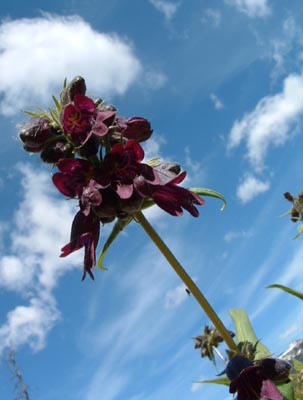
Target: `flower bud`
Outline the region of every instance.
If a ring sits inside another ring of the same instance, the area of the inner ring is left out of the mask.
[[[43,149],[44,145],[51,135],[51,129],[49,123],[46,119],[42,118],[30,118],[20,127],[19,132],[19,137],[23,144],[24,149],[29,152],[35,152],[33,153],[39,152]]]
[[[99,149],[100,141],[98,137],[94,135],[92,135],[83,145],[78,148],[78,153],[81,157],[88,158],[97,154]]]
[[[235,357],[231,359],[227,365],[225,370],[227,377],[231,380],[235,379],[240,373],[243,370],[249,367],[253,366],[253,362],[247,358],[241,355],[236,355]]]
[[[72,147],[71,144],[61,140],[57,141],[53,141],[47,144],[46,145],[43,149],[40,155],[42,161],[48,163],[55,164],[62,158],[68,158],[73,157]]]
[[[73,101],[75,95],[79,94],[81,95],[85,95],[86,91],[86,86],[84,78],[80,77],[82,76],[77,76],[72,79],[72,80],[67,86],[61,93],[60,95],[61,105],[65,105]]]
[[[134,117],[126,119],[126,118],[119,117],[116,119],[117,127],[117,131],[123,134],[124,137],[128,139],[134,139],[138,142],[144,141],[150,138],[152,132],[150,123],[144,118],[138,117]]]

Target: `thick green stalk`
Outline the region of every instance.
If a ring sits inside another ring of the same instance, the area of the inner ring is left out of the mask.
[[[149,223],[141,211],[136,212],[134,216],[137,222],[139,222],[145,231],[149,236],[161,252],[178,275],[195,298],[214,325],[220,333],[228,346],[230,350],[237,352],[239,351],[237,347],[223,323],[212,307],[197,286],[178,261],[173,254],[160,237]]]

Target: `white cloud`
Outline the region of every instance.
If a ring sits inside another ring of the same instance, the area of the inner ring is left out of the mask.
[[[235,240],[236,239],[250,238],[253,235],[251,231],[246,231],[242,230],[240,231],[231,231],[227,232],[224,236],[224,240],[228,243],[229,243]]]
[[[154,70],[154,69],[149,68],[145,68],[144,70],[143,83],[148,89],[152,89],[155,90],[160,88],[164,86],[165,85],[167,81],[167,77],[163,72]]]
[[[261,99],[253,111],[247,114],[239,121],[235,122],[230,133],[228,144],[228,149],[232,149],[240,145],[244,139],[246,142],[247,152],[246,156],[253,167],[257,170],[262,170],[265,156],[270,145],[279,146],[283,145],[289,138],[293,132],[296,125],[303,112],[303,79],[302,75],[292,74],[285,79],[282,91],[272,96],[268,96]]]
[[[6,290],[14,291],[22,296],[21,304],[12,309],[7,313],[6,320],[0,326],[0,351],[5,347],[11,345],[15,347],[25,344],[29,345],[35,350],[40,350],[45,344],[46,337],[60,316],[60,312],[56,308],[53,292],[60,276],[74,268],[81,265],[81,254],[75,254],[67,258],[59,258],[60,248],[69,241],[70,227],[75,209],[75,203],[56,199],[56,191],[52,184],[49,173],[41,172],[24,164],[20,166],[19,171],[22,175],[22,191],[23,195],[13,219],[8,223],[10,235],[10,247],[6,248],[0,258],[0,286]]]
[[[29,306],[17,306],[7,314],[7,319],[6,323],[0,326],[0,347],[1,351],[5,347],[17,347],[24,344],[28,344],[36,351],[41,350],[45,345],[46,334],[49,332],[59,317],[58,311],[52,301],[47,302],[38,298],[31,298]]]
[[[202,383],[198,382],[193,382],[191,386],[191,392],[195,393],[196,392],[202,389],[204,385]],[[206,379],[205,378],[205,377],[201,377],[201,381]]]
[[[301,325],[297,323],[292,323],[294,324],[290,325],[288,329],[281,334],[280,334],[279,338],[283,340],[286,339],[292,335],[297,332],[301,329]]]
[[[224,108],[224,104],[222,102],[216,95],[212,93],[210,96],[210,98],[213,103],[216,110],[219,110]]]
[[[260,194],[269,190],[270,186],[270,185],[269,181],[263,182],[252,175],[247,175],[240,184],[237,189],[237,196],[239,199],[243,204],[247,203]]]
[[[209,8],[207,8],[204,12],[202,18],[202,23],[209,23],[215,27],[218,27],[221,23],[222,16],[220,10]]]
[[[174,308],[178,306],[184,302],[188,297],[188,293],[186,291],[186,287],[182,284],[172,289],[169,290],[165,297],[165,308]]]
[[[164,0],[150,0],[150,3],[159,11],[164,14],[164,16],[166,20],[170,20],[175,14],[179,6],[179,4],[178,3],[174,3]]]
[[[106,97],[124,93],[127,89],[137,78],[142,69],[141,63],[137,58],[130,43],[116,35],[101,33],[95,30],[87,23],[79,17],[75,16],[67,17],[45,15],[39,18],[4,21],[0,26],[0,112],[7,115],[18,112],[23,108],[42,103],[48,103],[51,94],[56,92],[61,88],[65,77],[69,80],[78,75],[82,75],[86,80],[88,88],[97,92],[98,96]]]
[[[296,63],[297,65],[301,65],[301,54],[300,49],[302,49],[303,41],[303,32],[300,24],[298,24],[293,16],[288,16],[283,22],[282,28],[278,37],[274,39],[270,42],[270,48],[269,53],[275,64],[272,75],[275,80],[279,75],[284,74],[288,69],[296,67]],[[268,46],[267,41],[264,46]],[[295,48],[295,51],[291,51]]]
[[[240,10],[239,11],[249,16],[250,17],[264,17],[270,15],[271,11],[267,0],[226,0],[227,3],[236,7]]]

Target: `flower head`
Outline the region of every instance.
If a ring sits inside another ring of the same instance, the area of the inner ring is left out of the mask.
[[[92,276],[91,271],[95,262],[95,250],[99,236],[99,224],[109,223],[117,219],[117,223],[124,227],[131,221],[135,214],[155,204],[173,216],[181,216],[184,209],[197,218],[199,212],[196,206],[204,204],[204,200],[192,191],[179,186],[186,176],[186,172],[180,173],[181,169],[178,163],[159,162],[157,158],[144,163],[144,150],[139,143],[150,138],[153,133],[150,122],[146,119],[138,116],[127,118],[118,116],[115,106],[105,104],[99,99],[94,100],[86,95],[86,82],[81,76],[77,76],[66,86],[66,81],[58,99],[53,96],[55,107],[28,113],[34,116],[21,126],[19,134],[25,150],[39,153],[43,162],[54,164],[59,170],[53,174],[52,181],[62,195],[78,200],[79,208],[73,223],[70,243],[63,247],[61,256],[65,256],[85,246],[84,271]]]

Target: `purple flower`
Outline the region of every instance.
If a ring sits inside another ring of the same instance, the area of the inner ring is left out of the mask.
[[[95,172],[95,168],[92,163],[86,160],[81,159],[69,158],[63,158],[65,159],[60,159],[57,165],[60,171],[54,174],[52,178],[53,182],[59,191],[64,195],[72,198],[81,196],[84,188],[88,185],[89,181],[93,178]]]
[[[84,271],[82,279],[83,281],[88,273],[92,279],[94,279],[93,275],[92,270],[96,263],[96,256],[95,252],[98,242],[99,238],[100,226],[100,222],[98,218],[92,213],[88,215],[84,215],[83,211],[79,211],[75,216],[72,225],[70,242],[61,249],[62,253],[61,253],[60,257],[65,257],[73,252],[78,250],[83,247],[85,248],[84,255]]]
[[[98,184],[95,180],[91,179],[86,187],[83,189],[80,201],[80,204],[82,212],[87,216],[90,212],[91,207],[94,206],[98,206],[101,204],[102,200],[102,195],[100,191],[103,187],[102,185]]]
[[[133,192],[133,185],[136,177],[141,176],[145,179],[152,180],[154,179],[154,173],[152,167],[141,162],[144,157],[144,152],[141,146],[136,141],[131,139],[124,144],[119,143],[114,145],[109,153],[105,156],[104,163],[104,170],[110,177],[112,187],[114,188],[121,199],[127,199],[131,197]]]
[[[63,112],[63,127],[65,134],[69,134],[71,138],[75,145],[81,145],[86,141],[88,134],[91,130],[93,118],[95,113],[95,104],[93,100],[86,96],[77,93],[74,97],[73,102],[66,105]]]
[[[96,117],[93,125],[90,134],[94,134],[99,137],[103,137],[104,136],[108,133],[109,127],[112,123],[113,123],[116,112],[112,110],[99,110],[97,111],[97,115]]]
[[[237,400],[259,400],[262,398],[268,398],[272,400],[283,400],[283,397],[271,380],[285,380],[288,376],[290,368],[290,364],[283,360],[266,358],[259,361],[257,365],[254,365],[252,361],[241,355],[238,355],[230,360],[226,368],[226,374],[231,381],[229,389],[230,393],[237,393]]]
[[[197,217],[199,212],[195,205],[204,205],[204,200],[194,193],[182,187],[176,186],[184,180],[186,176],[186,172],[184,172],[166,183],[161,185],[153,182],[148,182],[140,176],[135,181],[135,187],[141,196],[146,197],[151,197],[157,205],[165,211],[174,216],[181,216],[183,213],[183,209],[187,210],[192,216]]]

